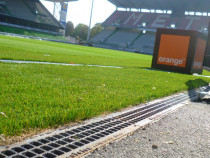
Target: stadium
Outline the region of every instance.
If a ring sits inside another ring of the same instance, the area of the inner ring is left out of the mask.
[[[68,8],[72,9],[70,3],[78,0],[48,0],[54,5],[53,14],[38,0],[0,0],[0,7],[0,139],[0,158],[12,157],[16,158],[39,157],[49,158],[60,157],[190,157],[209,157],[208,143],[209,129],[210,63],[210,9],[210,2],[206,0],[178,0],[174,1],[162,0],[107,0],[115,6],[116,10],[102,23],[104,29],[82,45],[69,42],[63,35],[65,30]]]
[[[63,28],[61,24],[50,14],[48,10],[44,7],[40,1],[27,1],[29,0],[23,1],[18,1],[9,0],[5,1],[2,1],[0,5],[1,5],[1,16],[0,20],[1,24],[23,28],[33,29],[34,30],[47,32],[54,33],[58,32],[58,30]]]
[[[155,33],[157,28],[167,28],[187,30],[194,30],[202,32],[207,34],[208,23],[210,19],[209,16],[208,9],[205,2],[198,6],[190,1],[184,1],[186,4],[186,8],[180,8],[179,2],[168,2],[164,4],[164,1],[160,1],[158,5],[156,1],[150,1],[146,2],[142,1],[138,2],[139,1],[132,0],[128,2],[123,0],[117,1],[109,1],[117,6],[117,10],[103,23],[104,29],[103,31],[92,39],[91,40],[94,46],[98,47],[128,51],[149,54],[153,54],[155,38]]]

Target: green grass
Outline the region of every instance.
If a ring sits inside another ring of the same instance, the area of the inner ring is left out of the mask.
[[[53,40],[67,41],[68,43],[68,40],[62,36],[58,35],[56,35],[45,33],[34,31],[26,30],[17,28],[4,26],[0,26],[0,32],[4,32],[17,34],[21,35],[30,36],[36,37],[45,38]]]
[[[47,61],[55,62],[70,63],[88,64],[109,65],[117,66],[132,67],[137,67],[141,66],[150,67],[151,65],[151,61],[152,57],[147,55],[139,55],[139,54],[123,52],[98,48],[96,48],[74,45],[57,43],[53,42],[41,41],[28,39],[0,36],[0,47],[1,51],[0,56],[1,59],[9,59],[24,60]],[[51,56],[45,56],[49,54]]]
[[[28,131],[32,129],[40,129],[54,127],[73,121],[87,119],[101,114],[105,112],[112,112],[132,105],[132,106],[152,100],[178,92],[198,87],[202,85],[206,85],[210,78],[198,77],[176,73],[170,73],[162,71],[149,71],[144,69],[151,66],[151,56],[94,48],[40,41],[15,38],[11,37],[0,36],[0,59],[38,60],[41,61],[68,62],[91,64],[109,65],[122,66],[127,67],[122,69],[108,68],[90,67],[84,66],[76,67],[55,65],[21,64],[0,63],[0,111],[7,115],[6,117],[0,113],[0,133],[9,136],[22,134],[24,131]],[[45,58],[45,53],[49,53],[51,58]],[[204,75],[210,75],[210,72],[205,72]]]

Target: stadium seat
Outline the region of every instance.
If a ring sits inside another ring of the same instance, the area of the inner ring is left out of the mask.
[[[113,30],[105,29],[103,30],[89,41],[93,42],[102,42],[110,35],[115,31]]]
[[[107,39],[106,43],[111,44],[115,44],[121,46],[127,46],[129,43],[130,42],[138,36],[138,33],[124,30],[120,30],[118,31],[110,37]]]

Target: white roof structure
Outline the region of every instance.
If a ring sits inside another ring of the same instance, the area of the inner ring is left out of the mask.
[[[185,11],[191,11],[206,12],[210,12],[210,1],[208,0],[107,0],[109,1],[118,7],[125,8],[136,8],[153,9],[172,10],[178,10],[182,9]]]
[[[45,0],[45,1],[58,2],[66,2],[77,1],[79,0]]]

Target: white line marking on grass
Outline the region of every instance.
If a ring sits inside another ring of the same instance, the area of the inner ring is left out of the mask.
[[[200,75],[195,73],[192,75],[202,77],[210,78],[210,76],[202,75]]]
[[[50,65],[48,64],[55,65],[59,65],[74,66],[82,66],[97,67],[112,68],[124,68],[122,67],[117,66],[113,66],[97,65],[90,65],[82,64],[78,64],[68,63],[70,64],[66,63],[61,63],[47,62],[33,61],[29,61],[13,60],[0,60],[0,62],[8,63],[12,63],[25,64],[46,64]]]

